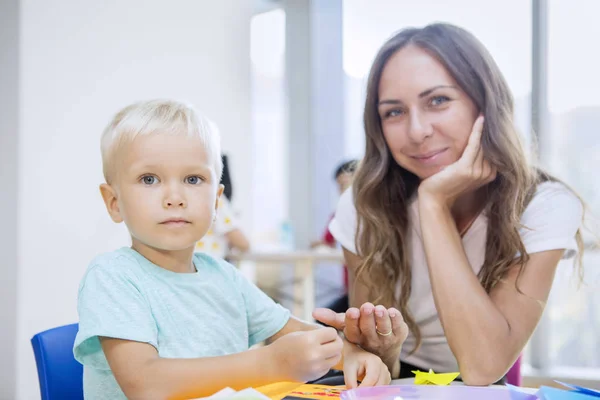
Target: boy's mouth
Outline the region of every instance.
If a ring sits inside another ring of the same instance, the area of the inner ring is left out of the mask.
[[[180,218],[172,218],[159,223],[162,225],[176,227],[183,226],[191,223],[190,221]]]

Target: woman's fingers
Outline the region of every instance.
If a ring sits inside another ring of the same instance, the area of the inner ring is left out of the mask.
[[[385,337],[392,334],[392,323],[387,310],[384,306],[380,305],[375,307],[375,311],[376,333]]]
[[[387,310],[392,324],[392,329],[394,336],[398,338],[403,343],[406,339],[408,335],[409,331],[408,326],[404,320],[402,315],[396,308],[391,308]]]
[[[345,324],[344,335],[349,342],[357,344],[361,344],[362,340],[363,340],[361,330],[359,325],[360,315],[360,310],[356,308],[351,308],[346,311],[345,316]]]
[[[370,344],[368,347],[371,347],[377,343],[377,334],[375,330],[375,313],[374,315],[375,306],[370,303],[366,303],[361,306],[360,310],[360,314],[359,324],[360,330],[365,340]]]
[[[465,149],[461,158],[465,161],[466,165],[475,166],[475,163],[480,152],[482,131],[483,129],[483,116],[479,116],[474,123],[472,131],[469,137],[467,145]]]
[[[312,315],[314,319],[326,325],[331,326],[338,330],[343,330],[345,327],[345,315],[342,313],[337,313],[330,309],[326,308],[318,308],[313,311]]]

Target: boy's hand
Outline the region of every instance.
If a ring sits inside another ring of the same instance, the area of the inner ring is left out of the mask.
[[[344,345],[336,330],[332,328],[321,328],[316,330],[294,332],[281,337],[268,346],[272,351],[273,367],[277,376],[281,376],[283,379],[304,382],[317,379],[326,374],[329,370],[340,362]]]
[[[384,385],[388,385],[391,381],[391,376],[387,366],[380,358],[372,353],[366,351],[357,346],[346,341],[344,347],[343,355],[344,357],[344,363],[343,367],[346,386],[349,390],[357,387],[357,380],[361,381],[360,387],[364,387]]]

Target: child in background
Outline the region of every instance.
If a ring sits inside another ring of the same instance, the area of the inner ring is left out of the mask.
[[[250,244],[247,238],[240,228],[238,221],[233,211],[231,204],[223,194],[219,200],[217,216],[211,227],[205,236],[196,244],[196,251],[203,252],[215,257],[225,259],[230,252],[247,252],[250,248]]]
[[[214,257],[226,259],[226,256],[231,252],[247,252],[250,248],[250,242],[240,227],[231,204],[233,190],[231,178],[228,165],[228,157],[225,155],[222,156],[223,167],[220,182],[224,189],[219,201],[217,216],[208,232],[196,245],[196,251],[200,251],[208,254]],[[211,127],[219,131],[215,123]]]
[[[86,399],[154,399],[199,397],[209,395],[227,386],[237,389],[280,381],[310,381],[323,375],[331,368],[343,368],[347,385],[353,388],[361,378],[363,386],[390,383],[390,374],[381,359],[341,339],[333,328],[322,328],[296,319],[249,282],[230,264],[202,253],[193,254],[195,245],[208,231],[216,215],[223,186],[218,184],[222,169],[219,138],[207,119],[200,116],[189,106],[177,102],[156,100],[139,103],[125,108],[115,116],[104,132],[101,144],[105,181],[100,190],[110,217],[116,224],[124,221],[131,235],[132,245],[96,257],[90,264],[80,285],[78,298],[79,330],[74,346],[74,355],[84,366],[84,394]],[[249,350],[251,345],[268,340],[267,346]]]
[[[334,176],[340,196],[351,186],[353,177],[358,164],[358,160],[350,160],[339,165],[336,169]],[[326,307],[338,313],[344,313],[349,308],[348,293],[348,272],[346,266],[344,266],[344,286],[346,293]],[[334,214],[332,214],[320,240],[311,243],[311,248],[316,248],[320,246],[325,246],[335,248],[337,242],[329,230],[329,223],[334,216]]]
[[[357,160],[351,160],[343,163],[338,166],[335,171],[334,176],[338,189],[340,197],[345,191],[345,190],[351,186],[354,173],[356,169],[358,162]],[[321,246],[335,247],[336,243],[335,239],[331,234],[328,227],[330,221],[334,215],[332,214],[322,235],[321,239],[311,242],[310,247],[315,248]]]

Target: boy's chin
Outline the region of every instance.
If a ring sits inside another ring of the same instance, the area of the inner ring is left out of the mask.
[[[162,246],[161,250],[164,251],[174,252],[187,251],[194,251],[196,244],[195,242],[191,244],[171,244]]]
[[[163,242],[143,243],[142,245],[160,252],[172,252],[189,251],[193,252],[196,246],[196,241],[191,243],[187,242]]]

